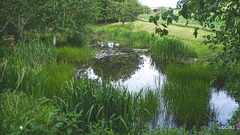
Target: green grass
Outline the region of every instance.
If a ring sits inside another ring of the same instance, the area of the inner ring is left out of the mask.
[[[85,61],[91,58],[92,58],[93,54],[92,50],[91,50],[87,47],[77,48],[79,47],[62,47],[57,49],[58,53],[58,59],[68,61],[70,61],[75,62],[73,61],[80,62]]]
[[[96,25],[94,27],[94,32],[98,32],[99,34],[104,35],[108,34],[109,31],[113,34],[109,36],[118,39],[126,40],[132,43],[137,47],[142,48],[150,47],[152,43],[156,38],[152,36],[154,34],[156,26],[154,24],[147,22],[139,21],[135,21],[134,24],[134,29],[131,28],[131,23],[128,23],[123,26],[119,23],[106,24]],[[223,45],[216,45],[217,49],[213,52],[209,51],[208,45],[203,45],[202,43],[204,39],[203,36],[206,35],[214,35],[214,32],[209,31],[201,29],[198,30],[198,36],[196,39],[193,34],[195,28],[185,27],[186,26],[169,25],[167,29],[169,33],[167,37],[170,37],[182,40],[183,44],[184,42],[188,48],[191,48],[197,53],[198,61],[202,61],[208,58],[210,58],[215,56],[220,52],[222,51]],[[132,34],[137,32],[139,31],[145,31],[146,35],[142,33],[135,36],[138,34]],[[146,37],[141,37],[141,34],[142,34]]]
[[[142,110],[140,114],[140,118],[144,121],[148,122],[149,120],[155,124],[156,120],[159,115],[161,111],[160,105],[161,107],[161,102],[159,96],[160,98],[160,91],[159,89],[153,90],[150,88],[145,88],[142,93],[139,100],[140,100],[139,103],[140,109]]]
[[[170,64],[167,68],[167,73],[169,81],[164,85],[163,92],[163,96],[168,113],[173,115],[176,120],[184,123],[188,126],[195,125],[199,127],[205,124],[211,120],[215,117],[215,112],[211,108],[211,104],[209,104],[211,92],[209,83],[212,79],[212,70],[202,65],[185,66],[180,68],[176,65]]]
[[[196,27],[200,27],[201,29],[202,25],[201,27],[200,24],[192,18],[192,20],[189,20],[185,19],[182,15],[181,17],[180,15],[179,20],[178,22],[174,21],[173,22],[174,25],[186,26],[186,22],[187,24],[187,26]],[[154,15],[142,14],[137,17],[139,20],[148,21],[149,21],[149,17],[151,16],[155,16]],[[219,30],[222,24],[217,22],[215,22],[211,23],[215,25],[215,29]],[[160,16],[159,22],[164,23],[165,23]]]
[[[161,59],[175,59],[179,61],[182,60],[186,60],[190,58],[196,58],[197,56],[197,54],[190,48],[185,45],[181,40],[173,38],[164,37],[162,38],[158,38],[151,46],[150,50],[151,54],[152,54],[156,56]]]

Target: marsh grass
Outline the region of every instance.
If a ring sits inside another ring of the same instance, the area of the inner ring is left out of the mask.
[[[131,42],[135,47],[142,48],[149,48],[151,44],[154,40],[156,38],[153,33],[152,33],[145,31],[133,31],[122,28],[118,28],[120,29],[116,29],[109,31],[108,32],[108,36],[115,38],[119,40],[125,40]]]
[[[149,88],[145,88],[142,93],[140,98],[139,105],[141,109],[142,110],[143,110],[140,114],[140,118],[144,121],[148,122],[149,120],[153,122],[154,125],[156,120],[157,120],[157,116],[160,114],[161,110],[160,105],[161,107],[160,95],[160,91],[159,89],[153,90]]]
[[[56,49],[58,50],[58,59],[68,61],[72,61],[72,62],[76,61],[78,62],[85,61],[93,57],[93,51],[91,50],[87,47],[77,48],[79,47],[64,47]]]
[[[206,67],[199,65],[179,67],[173,64],[170,64],[167,69],[168,81],[165,85],[162,92],[166,107],[168,112],[174,116],[177,121],[183,122],[187,124],[187,126],[196,125],[197,127],[201,126],[211,120],[215,117],[215,112],[210,103],[209,102],[211,97],[210,96],[211,92],[210,87],[210,82],[212,78],[212,70]]]
[[[67,62],[61,61],[63,62],[61,62],[57,64],[47,66],[46,69],[45,68],[43,72],[46,77],[45,82],[46,80],[47,90],[42,90],[40,91],[44,91],[44,95],[49,98],[54,98],[52,97],[57,96],[61,97],[62,95],[61,87],[63,87],[65,81],[70,81],[74,75],[74,66],[71,64]]]
[[[31,66],[32,67],[43,64],[46,65],[50,64],[54,64],[56,61],[57,55],[55,47],[53,45],[49,44],[39,41],[35,40],[37,41],[27,43],[21,41],[17,46],[16,52],[16,56],[18,60],[19,61],[20,61],[25,65]]]
[[[141,120],[138,116],[141,111],[138,107],[138,102],[141,92],[137,94],[133,94],[129,93],[125,88],[125,90],[121,90],[112,86],[112,84],[103,80],[101,84],[97,84],[92,81],[85,78],[79,82],[74,79],[68,82],[64,82],[67,84],[62,88],[63,94],[63,98],[58,98],[58,105],[66,112],[73,110],[75,108],[76,111],[79,112],[83,110],[84,121],[87,123],[93,122],[97,123],[101,120],[104,120],[108,122],[108,127],[119,133],[123,134],[128,133],[138,133],[142,124],[143,124]]]
[[[102,28],[96,29],[96,33],[97,32],[102,35],[108,35],[110,37],[118,40],[127,41],[133,44],[135,47],[140,48],[149,48],[151,44],[152,41],[156,38],[153,33],[141,30],[134,31],[130,28],[128,28],[129,24],[123,26],[118,24],[114,24],[116,25],[109,25],[105,26]]]
[[[150,49],[151,53],[152,54],[156,56],[161,59],[166,59],[170,60],[171,59],[175,59],[179,61],[181,60],[185,60],[190,58],[194,58],[197,57],[197,54],[190,48],[185,45],[184,44],[181,40],[173,38],[163,37],[164,38],[160,38],[153,43]]]

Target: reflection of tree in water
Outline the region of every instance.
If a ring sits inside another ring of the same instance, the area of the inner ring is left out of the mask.
[[[117,55],[107,56],[103,58],[98,59],[94,59],[92,62],[92,67],[94,71],[94,75],[95,74],[99,76],[102,76],[102,72],[103,74],[104,79],[110,79],[111,76],[111,80],[116,81],[119,79],[125,80],[131,77],[131,75],[135,73],[135,71],[139,69],[143,61],[142,60],[136,53],[129,53],[131,54],[127,54]]]
[[[155,67],[157,70],[163,74],[166,74],[166,69],[169,62],[167,61],[161,60],[156,57],[152,56],[151,57],[152,61],[151,59],[151,66]]]

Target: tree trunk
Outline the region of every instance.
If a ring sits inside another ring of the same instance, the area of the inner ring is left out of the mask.
[[[19,26],[18,31],[19,29],[19,34],[20,38],[22,38],[22,34],[23,32],[24,26]]]
[[[56,43],[57,37],[58,32],[55,32],[53,36],[53,44],[55,47]]]

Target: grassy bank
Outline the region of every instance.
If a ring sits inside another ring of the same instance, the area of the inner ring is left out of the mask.
[[[207,58],[213,57],[219,52],[221,52],[223,46],[222,45],[218,45],[215,51],[213,52],[210,51],[207,45],[205,45],[201,44],[204,39],[203,36],[206,35],[210,35],[215,33],[213,32],[208,31],[200,29],[199,29],[197,38],[195,38],[193,34],[194,30],[194,28],[185,27],[183,26],[169,25],[167,29],[168,29],[169,33],[167,37],[170,37],[182,40],[182,42],[188,46],[188,47],[193,49],[197,54],[198,60],[202,61]],[[150,37],[148,36],[154,34],[156,26],[148,22],[140,21],[135,21],[134,23],[134,27],[132,30],[131,24],[125,24],[123,27],[121,23],[116,23],[97,25],[92,25],[93,29],[94,27],[94,32],[98,32],[101,34],[105,34],[108,32],[106,31],[111,31],[115,29],[123,29],[128,30],[130,34],[130,32],[142,31],[146,31],[146,33],[150,33],[149,35],[145,35],[145,37],[140,39],[139,41],[134,41],[137,42],[146,43],[144,47],[142,48],[150,47],[151,43],[147,42],[149,41],[144,38]],[[131,38],[126,36],[127,37],[123,40],[127,40],[131,42]],[[121,31],[122,30],[119,30],[118,33]],[[153,36],[152,39],[154,39]]]
[[[119,40],[127,41],[132,43],[135,48],[150,48],[151,54],[156,56],[160,59],[167,60],[173,60],[185,62],[192,58],[192,59],[197,57],[197,55],[193,49],[184,44],[185,43],[178,39],[175,38],[177,37],[171,38],[170,36],[161,38],[162,37],[157,36],[153,33],[152,32],[148,32],[145,30],[131,30],[131,26],[129,29],[129,23],[124,26],[123,26],[116,24],[112,24],[114,25],[110,25],[100,28],[96,28],[96,32],[100,34],[101,35],[106,35],[112,38]]]
[[[1,99],[0,104],[0,128],[2,134],[137,134],[141,133],[146,134],[190,134],[185,128],[167,127],[152,129],[147,128],[147,122],[150,120],[155,120],[159,112],[158,106],[162,104],[159,100],[160,91],[148,89],[137,93],[130,93],[127,89],[123,89],[113,86],[110,81],[102,80],[101,84],[86,78],[74,79],[74,63],[90,60],[93,55],[92,51],[85,47],[56,47],[48,42],[31,39],[27,41],[17,43],[16,48],[10,55],[6,55],[1,59],[0,72],[0,94]],[[214,110],[210,109],[209,101],[210,97],[209,83],[212,75],[212,70],[202,66],[186,66],[181,68],[171,64],[167,69],[168,81],[164,89],[162,94],[166,96],[165,101],[169,114],[174,115],[174,118],[187,124],[194,124],[199,127],[214,116]],[[135,28],[131,32],[131,25],[125,25],[113,24],[95,28],[95,31],[104,34],[108,33],[112,37],[132,42],[136,47],[151,48],[152,53],[158,56],[162,59],[190,57],[195,57],[196,54],[187,49],[191,47],[198,48],[197,44],[202,40],[201,38],[187,40],[187,35],[177,37],[170,34],[167,38],[160,39],[153,34],[149,25],[150,31],[143,31],[148,25],[143,22],[135,22]],[[218,130],[216,123],[210,128],[205,126],[200,129],[194,128],[192,133],[197,134],[232,134],[236,131]],[[197,49],[197,55],[203,59],[211,56],[203,56],[206,46],[201,49]],[[237,123],[238,113],[233,122]],[[190,42],[186,47],[183,42]],[[140,25],[146,26],[140,30]],[[166,45],[172,46],[165,49]],[[171,51],[175,47],[177,51]],[[160,52],[153,52],[156,50]],[[181,37],[183,41],[180,41]],[[185,104],[179,104],[180,102]]]
[[[181,26],[185,26],[187,25],[189,27],[198,27],[202,28],[201,27],[198,22],[193,19],[191,20],[189,20],[185,19],[182,15],[181,17],[180,15],[179,20],[178,22],[173,21],[173,24],[176,25]],[[149,17],[153,15],[147,14],[142,14],[137,17],[139,20],[147,21],[148,22],[149,21]],[[219,30],[221,26],[221,23],[213,22],[214,26],[215,24],[215,29]],[[159,20],[159,22],[163,23],[164,22],[161,17]]]
[[[112,86],[111,82],[104,81],[97,83],[86,78],[81,78],[80,80],[74,79],[74,61],[87,61],[92,57],[92,53],[89,49],[84,47],[80,48],[73,48],[69,47],[57,48],[46,42],[36,41],[22,42],[16,43],[16,52],[5,56],[0,67],[1,104],[0,119],[1,123],[0,127],[3,134],[68,134],[91,133],[97,134],[118,133],[122,134],[142,132],[147,121],[154,118],[157,114],[154,110],[159,103],[159,98],[153,95],[153,91],[149,90],[143,93],[129,93],[127,89],[122,89]],[[151,116],[145,118],[146,114]],[[149,104],[156,104],[150,107]]]

